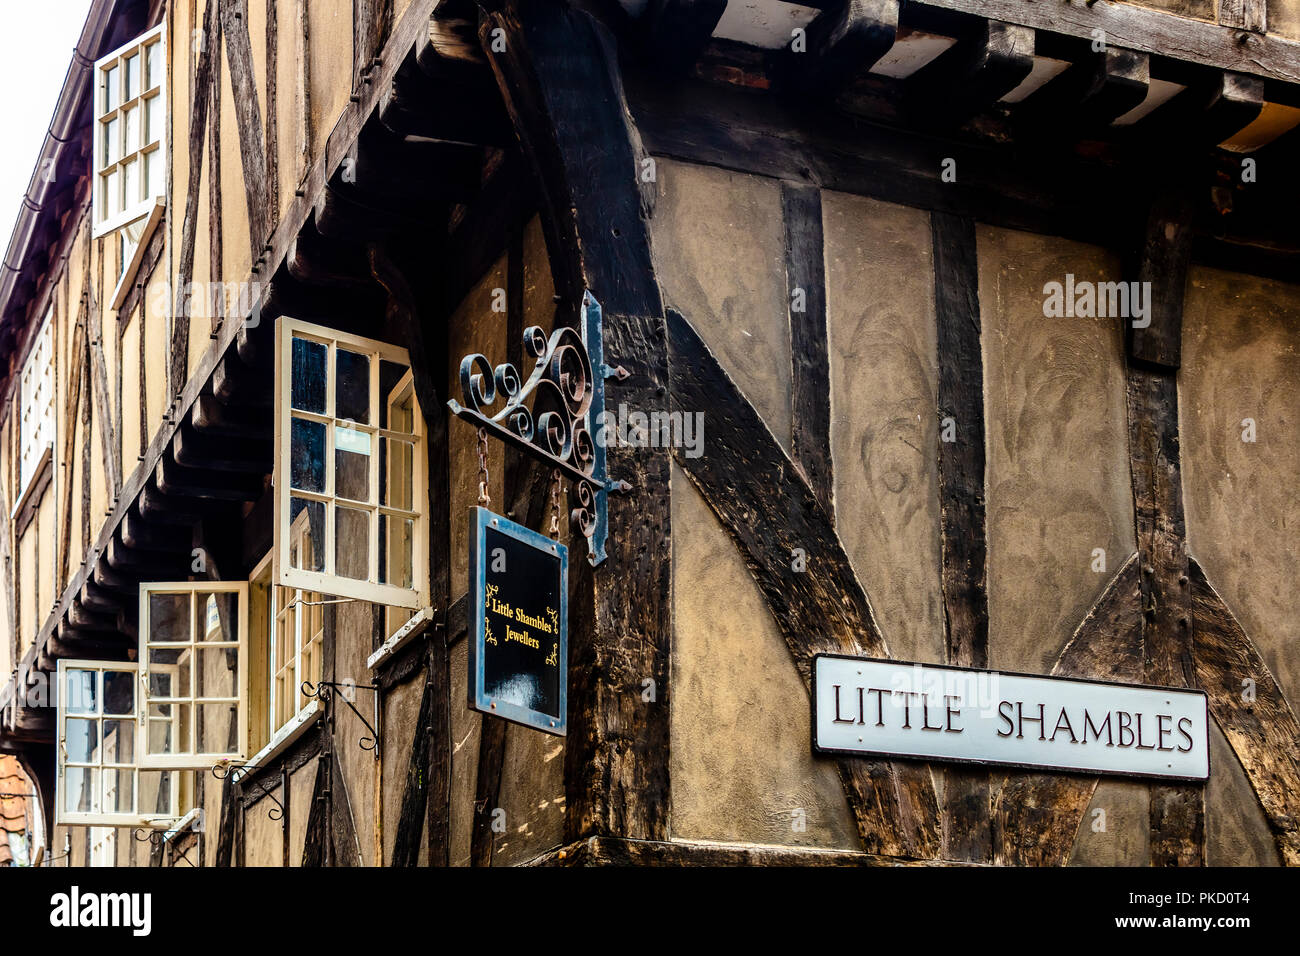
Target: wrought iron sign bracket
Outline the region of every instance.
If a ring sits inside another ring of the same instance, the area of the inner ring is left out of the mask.
[[[360,684],[349,682],[320,681],[315,684],[304,680],[300,688],[303,695],[310,698],[316,698],[327,704],[333,695],[333,689],[342,688],[348,691],[359,689],[368,690],[377,693],[380,688],[379,684]],[[361,749],[374,752],[377,760],[379,755],[378,733],[372,725],[351,702],[346,692],[341,698],[363,724],[369,732],[368,736],[363,735],[358,741],[358,745]],[[378,694],[376,699],[376,722],[377,724]]]
[[[626,379],[630,374],[621,366],[606,365],[603,350],[601,306],[588,290],[583,296],[579,332],[569,327],[558,328],[548,337],[538,325],[524,330],[523,350],[536,361],[526,382],[509,362],[493,367],[485,355],[474,353],[464,356],[459,366],[462,401],[448,400],[448,406],[454,414],[569,478],[573,503],[570,518],[588,541],[588,562],[594,567],[605,561],[608,532],[608,493],[632,489],[627,482],[610,479],[606,469],[605,434],[605,381],[609,378]]]
[[[215,779],[224,780],[230,776],[232,784],[239,783],[243,777],[256,768],[245,765],[238,765],[223,760],[212,767],[211,774]],[[261,795],[276,805],[268,809],[267,817],[274,821],[280,821],[283,828],[284,810],[284,804],[278,799],[259,780],[253,779],[253,783]]]

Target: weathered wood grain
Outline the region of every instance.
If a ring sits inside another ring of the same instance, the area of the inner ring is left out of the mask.
[[[177,259],[177,284],[173,312],[173,328],[168,369],[167,396],[169,403],[185,386],[188,369],[189,337],[189,286],[193,276],[203,158],[203,149],[207,128],[207,117],[212,91],[213,48],[219,28],[218,6],[224,0],[206,0],[202,42],[198,47],[189,116],[188,149],[188,168],[181,239]]]
[[[667,351],[659,290],[655,279],[645,218],[649,193],[638,183],[643,151],[626,107],[612,37],[591,15],[554,0],[512,1],[480,20],[479,35],[524,153],[534,173],[561,323],[575,323],[582,290],[589,289],[603,306],[606,362],[625,365],[632,376],[617,389],[617,400],[639,407],[661,407],[668,386]],[[666,838],[669,818],[669,668],[672,629],[671,592],[670,458],[666,450],[608,449],[608,472],[632,485],[630,494],[610,496],[608,558],[597,577],[581,559],[573,562],[569,699],[570,719],[566,751],[566,831],[572,840],[598,832],[650,839]],[[493,50],[493,30],[504,30],[506,51]],[[643,682],[649,680],[656,689],[654,701],[642,700]]]
[[[435,690],[435,685],[426,669],[426,678],[419,711],[413,732],[399,816],[396,824],[390,865],[394,867],[413,867],[418,865],[420,841],[423,832],[426,803],[428,796],[428,770],[430,749],[425,738],[430,734],[435,710],[439,705]],[[427,668],[430,658],[426,649],[425,656]]]
[[[1108,44],[1292,83],[1300,82],[1300,44],[1278,36],[1243,35],[1239,29],[1220,24],[1202,23],[1156,9],[1128,3],[1085,4],[1026,2],[1022,0],[924,0],[926,6],[947,9],[1089,40],[1097,29],[1104,31]]]
[[[1134,359],[1175,370],[1180,366],[1183,300],[1192,251],[1193,205],[1184,190],[1168,190],[1159,194],[1150,207],[1137,281],[1150,283],[1148,326],[1140,328],[1127,321],[1129,355]]]
[[[984,669],[988,663],[987,539],[985,505],[985,456],[983,378],[975,227],[973,220],[941,212],[931,213],[937,334],[939,438],[938,449],[942,567],[941,578],[948,663]],[[990,772],[976,768],[947,768],[942,836],[944,859],[991,862],[992,856]]]
[[[1237,755],[1267,817],[1280,854],[1287,865],[1300,866],[1300,726],[1295,713],[1253,642],[1209,581],[1198,562],[1189,558],[1190,591],[1195,622],[1193,637],[1198,684],[1209,694],[1211,712]]]
[[[258,262],[265,244],[270,236],[272,219],[269,193],[267,157],[251,43],[247,22],[246,0],[217,0],[220,4],[221,28],[224,35],[240,145],[240,153],[248,212],[251,262]]]
[[[222,277],[224,272],[223,233],[222,151],[226,144],[222,140],[221,118],[222,112],[222,71],[221,60],[223,41],[222,31],[218,30],[212,39],[211,102],[213,106],[209,111],[209,128],[207,140],[209,197],[208,211],[209,261],[209,279],[213,284],[204,304],[209,311],[211,324],[214,329],[224,318],[226,307],[225,296],[216,291],[222,288]]]
[[[791,451],[824,511],[834,519],[833,470],[830,442],[830,387],[826,305],[827,299],[821,197],[818,187],[784,181],[781,186],[792,362],[791,399]]]
[[[1191,613],[1178,439],[1177,386],[1172,372],[1149,370],[1130,363],[1128,372],[1129,444],[1135,507],[1135,526],[1139,553],[1146,683],[1162,686],[1193,687],[1197,684],[1193,654],[1193,617]],[[1196,784],[1154,784],[1151,788],[1150,808],[1152,865],[1205,865],[1204,787]],[[1168,319],[1181,335],[1181,287]]]
[[[1218,11],[1218,23],[1223,26],[1263,34],[1267,29],[1267,0],[1219,0]]]
[[[708,432],[706,454],[694,459],[678,453],[677,461],[734,540],[774,616],[805,685],[810,684],[812,658],[820,651],[886,657],[889,652],[866,597],[829,519],[806,482],[769,431],[765,422],[733,383],[687,320],[671,308],[668,312],[670,395],[675,411],[705,410]],[[927,766],[846,757],[839,761],[840,774],[866,850],[912,858],[934,858],[939,852],[937,801]],[[803,549],[807,571],[793,571],[794,549]]]

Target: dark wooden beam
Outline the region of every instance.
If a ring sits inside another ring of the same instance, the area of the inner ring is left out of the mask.
[[[1146,683],[1160,686],[1197,687],[1181,473],[1176,369],[1179,361],[1184,290],[1192,236],[1188,202],[1176,192],[1154,200],[1149,215],[1138,278],[1151,282],[1149,329],[1130,329],[1127,397],[1131,472],[1139,560]],[[1150,791],[1151,861],[1154,866],[1205,865],[1204,786],[1192,784],[1153,784]]]
[[[1147,96],[1150,79],[1149,54],[1107,45],[1104,52],[1086,54],[1060,75],[1052,79],[1013,110],[1014,117],[1026,128],[1052,127],[1077,138],[1080,133],[1108,126],[1112,121],[1140,104]]]
[[[941,576],[948,663],[964,667],[988,667],[988,609],[986,577],[984,390],[975,224],[972,220],[937,211],[931,214],[933,242],[938,368],[938,473],[940,497],[942,569]],[[976,768],[946,768],[943,858],[990,863],[992,859],[990,772]]]
[[[646,217],[649,199],[638,181],[643,151],[627,111],[613,40],[602,25],[586,13],[556,0],[512,0],[480,20],[480,39],[538,188],[553,281],[561,307],[556,321],[576,322],[582,291],[589,288],[604,308],[605,357],[631,371],[613,399],[644,408],[662,407],[669,382],[663,309],[652,263]],[[569,730],[566,751],[566,833],[573,839],[593,834],[616,834],[641,839],[666,839],[670,808],[669,765],[669,675],[672,645],[670,460],[667,450],[608,449],[609,474],[630,484],[632,492],[610,497],[608,559],[597,581],[580,555],[572,564]],[[504,30],[505,52],[493,50],[493,30]],[[657,689],[653,703],[641,699],[646,679]]]
[[[710,410],[708,453],[695,459],[676,453],[677,461],[733,539],[759,587],[806,686],[810,684],[812,658],[819,652],[888,657],[888,650],[857,577],[827,515],[797,469],[771,435],[764,421],[727,375],[697,333],[679,313],[668,310],[670,394],[675,411]],[[938,808],[927,765],[843,757],[839,762],[841,779],[866,850],[920,860],[939,855]],[[791,556],[795,547],[806,552],[806,572],[793,572]]]
[[[926,125],[957,125],[978,112],[988,108],[1020,84],[1032,69],[1035,46],[1035,35],[1032,29],[985,19],[971,36],[962,38],[951,48],[918,70],[904,81],[904,95],[907,112],[916,120]]]
[[[1022,0],[910,0],[924,6],[960,12],[1091,41],[1096,30],[1101,30],[1110,44],[1132,50],[1293,83],[1300,83],[1300,47],[1292,40],[1275,35],[1264,36],[1244,34],[1240,29],[1219,24],[1200,22],[1159,9],[1126,3],[1066,4],[1027,3]]]
[[[1140,328],[1132,321],[1126,321],[1129,354],[1133,359],[1174,371],[1180,366],[1183,299],[1191,257],[1194,220],[1193,204],[1185,190],[1159,191],[1150,207],[1137,279],[1149,285],[1150,291],[1147,301],[1149,325]]]
[[[781,186],[792,363],[792,406],[791,453],[828,516],[834,517],[833,494],[834,487],[830,438],[830,395],[824,247],[821,196],[818,187],[783,181]]]
[[[271,232],[271,197],[269,192],[267,157],[247,16],[247,0],[217,0],[220,4],[221,28],[224,36],[238,131],[250,235],[251,261],[258,262]]]
[[[199,195],[203,164],[203,149],[207,125],[207,114],[211,97],[213,60],[212,51],[220,24],[217,7],[224,0],[206,0],[203,24],[203,42],[198,45],[189,116],[188,153],[188,168],[181,239],[177,257],[177,283],[166,395],[169,403],[185,386],[188,370],[189,336],[189,310],[186,304],[193,273],[199,210]]]

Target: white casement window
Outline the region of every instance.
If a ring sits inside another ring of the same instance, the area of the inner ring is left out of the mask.
[[[181,769],[206,769],[223,760],[245,760],[248,753],[248,582],[210,582],[144,583],[140,588],[141,765]]]
[[[20,500],[34,477],[40,472],[46,455],[51,453],[55,439],[55,378],[52,311],[51,307],[22,371],[20,388],[21,406],[19,429],[20,465],[19,470],[19,490],[16,500]]]
[[[66,825],[137,826],[165,827],[177,819],[180,799],[178,773],[140,766],[139,733],[139,672],[136,664],[94,661],[59,660],[57,668],[58,689],[56,699],[57,734],[56,823]]]
[[[425,498],[427,494],[424,421],[416,400],[407,352],[399,347],[282,317],[277,326],[275,501],[275,546],[277,583],[287,588],[346,597],[403,608],[421,608],[427,603]]]
[[[93,195],[93,232],[96,238],[147,215],[165,190],[166,122],[165,76],[167,67],[162,24],[97,61],[94,68],[95,86],[94,95],[95,125]]]
[[[254,572],[250,583],[253,612],[253,639],[263,643],[265,666],[264,677],[265,715],[254,713],[254,720],[264,719],[263,728],[267,740],[271,740],[309,706],[311,700],[301,691],[304,681],[315,685],[321,678],[326,597],[316,593],[274,585],[272,554],[268,553]],[[306,526],[305,513],[299,531]]]

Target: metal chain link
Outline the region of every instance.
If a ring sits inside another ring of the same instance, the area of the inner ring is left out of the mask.
[[[561,490],[561,475],[559,469],[553,469],[552,474],[551,499],[552,507],[550,525],[550,536],[558,540],[560,533],[559,521]]]
[[[478,430],[478,452],[479,474],[480,478],[479,485],[478,503],[481,507],[489,508],[491,501],[489,490],[488,452],[487,437],[487,430],[481,426]]]

